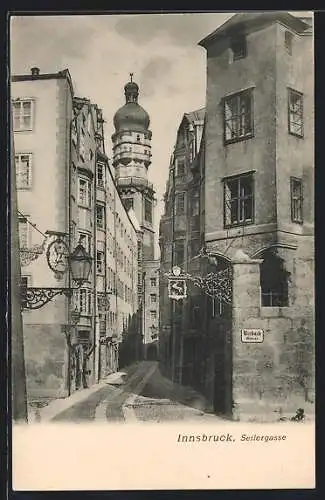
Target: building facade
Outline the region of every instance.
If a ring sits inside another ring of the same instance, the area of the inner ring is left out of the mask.
[[[138,306],[139,314],[137,320],[137,328],[132,330],[130,337],[130,346],[125,348],[128,354],[125,355],[127,362],[132,358],[137,359],[145,357],[145,349],[144,344],[151,339],[151,329],[157,326],[156,322],[148,318],[147,305],[148,296],[146,294],[150,287],[152,282],[154,269],[159,267],[159,261],[154,259],[155,241],[154,218],[156,202],[154,187],[148,179],[148,171],[151,164],[151,141],[152,133],[149,128],[150,124],[150,118],[148,114],[138,103],[139,87],[133,80],[133,74],[124,88],[125,103],[114,115],[114,123],[115,131],[112,136],[113,152],[113,159],[112,163],[115,170],[115,177],[118,190],[125,207],[132,210],[136,220],[134,223],[137,229],[138,289]],[[157,309],[154,304],[150,304],[150,310],[157,313]],[[134,338],[135,330],[140,338]],[[128,343],[126,335],[124,343]]]
[[[68,69],[55,74],[41,74],[38,68],[33,68],[30,75],[17,75],[12,77],[11,93],[13,102],[15,156],[17,169],[18,208],[23,281],[30,287],[49,287],[58,288],[71,286],[71,277],[68,273],[58,278],[49,268],[46,255],[48,245],[58,234],[62,235],[71,252],[80,242],[92,258],[92,268],[88,281],[70,297],[59,295],[40,309],[32,310],[25,309],[23,313],[28,392],[30,398],[45,397],[58,397],[95,383],[103,376],[118,369],[118,352],[123,330],[137,310],[137,285],[136,230],[120,199],[105,151],[102,111],[87,99],[75,97]]]
[[[177,137],[169,169],[169,177],[166,188],[165,197],[165,210],[160,222],[160,241],[161,261],[160,284],[160,335],[159,342],[160,359],[163,370],[176,381],[188,385],[196,385],[197,378],[195,374],[198,364],[195,359],[199,354],[198,346],[201,347],[201,325],[196,318],[197,300],[196,296],[199,291],[197,287],[188,286],[188,295],[186,299],[178,301],[171,300],[168,295],[168,280],[167,275],[175,265],[187,273],[200,274],[200,251],[204,243],[203,236],[200,231],[202,227],[200,205],[202,185],[201,163],[204,153],[204,142],[203,137],[205,108],[184,114],[178,130]]]
[[[201,202],[201,232],[204,236],[204,257],[200,258],[200,275],[204,277],[213,272],[214,286],[212,297],[206,285],[197,308],[198,321],[202,324],[201,361],[197,360],[198,373],[196,379],[215,412],[242,419],[250,414],[259,419],[268,414],[277,419],[276,411],[292,411],[314,403],[314,216],[313,212],[314,150],[313,38],[311,21],[282,12],[237,14],[199,43],[207,50],[207,78],[206,115]]]

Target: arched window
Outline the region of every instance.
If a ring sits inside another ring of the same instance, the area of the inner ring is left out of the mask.
[[[265,251],[262,257],[263,261],[260,267],[261,304],[263,307],[284,307],[288,306],[288,281],[290,274],[285,268],[284,260],[277,256],[274,251]]]

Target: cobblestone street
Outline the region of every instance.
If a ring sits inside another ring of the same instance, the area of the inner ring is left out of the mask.
[[[50,419],[54,422],[116,422],[143,421],[156,423],[180,420],[219,420],[216,416],[204,412],[205,404],[203,398],[191,389],[174,384],[162,376],[158,368],[157,362],[142,362],[131,366],[122,371],[120,378],[114,382],[106,384],[81,401],[77,402]]]

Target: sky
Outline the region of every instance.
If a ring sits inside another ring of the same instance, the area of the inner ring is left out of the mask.
[[[114,130],[113,119],[115,111],[125,103],[123,87],[129,79],[129,73],[134,72],[134,79],[140,87],[139,102],[150,115],[150,128],[152,132],[152,163],[148,174],[149,180],[155,184],[157,202],[156,225],[163,209],[162,199],[168,174],[169,161],[176,138],[176,133],[184,113],[204,107],[206,84],[206,51],[197,43],[230,17],[231,13],[187,14],[86,15],[60,16],[16,16],[11,19],[11,74],[28,74],[33,66],[39,67],[42,73],[50,73],[69,68],[76,96],[88,98],[102,108],[105,121],[105,144],[107,156],[111,157],[111,136]]]

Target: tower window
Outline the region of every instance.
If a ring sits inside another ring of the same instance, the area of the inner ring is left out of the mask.
[[[150,294],[150,299],[151,303],[156,303],[157,301],[157,295],[155,294]]]
[[[288,125],[289,133],[299,137],[303,137],[303,94],[292,89],[288,89]]]
[[[284,307],[288,306],[288,282],[289,274],[285,268],[283,259],[279,258],[273,251],[266,251],[263,256],[263,261],[260,267],[261,304],[263,307]]]
[[[303,223],[303,188],[302,179],[292,178],[290,179],[291,197],[291,218],[292,222],[299,223]]]
[[[150,283],[152,287],[156,287],[157,285],[157,279],[155,278],[150,278]]]
[[[145,208],[145,213],[144,215],[145,221],[152,223],[152,203],[150,200],[146,199],[145,198],[144,210]]]
[[[136,139],[139,143],[140,140],[140,136],[141,135],[137,134]]]
[[[253,222],[254,206],[254,193],[253,174],[246,174],[233,178],[229,178],[224,181],[224,223],[225,227],[249,224]]]
[[[253,105],[252,90],[250,89],[231,96],[224,99],[224,136],[225,144],[245,139],[253,136]]]
[[[240,59],[245,58],[247,54],[247,50],[246,37],[244,36],[234,38],[231,42],[231,47],[233,54],[233,59],[234,61]]]
[[[291,55],[292,55],[292,48],[293,34],[288,31],[286,31],[285,34],[285,48],[288,54]]]

